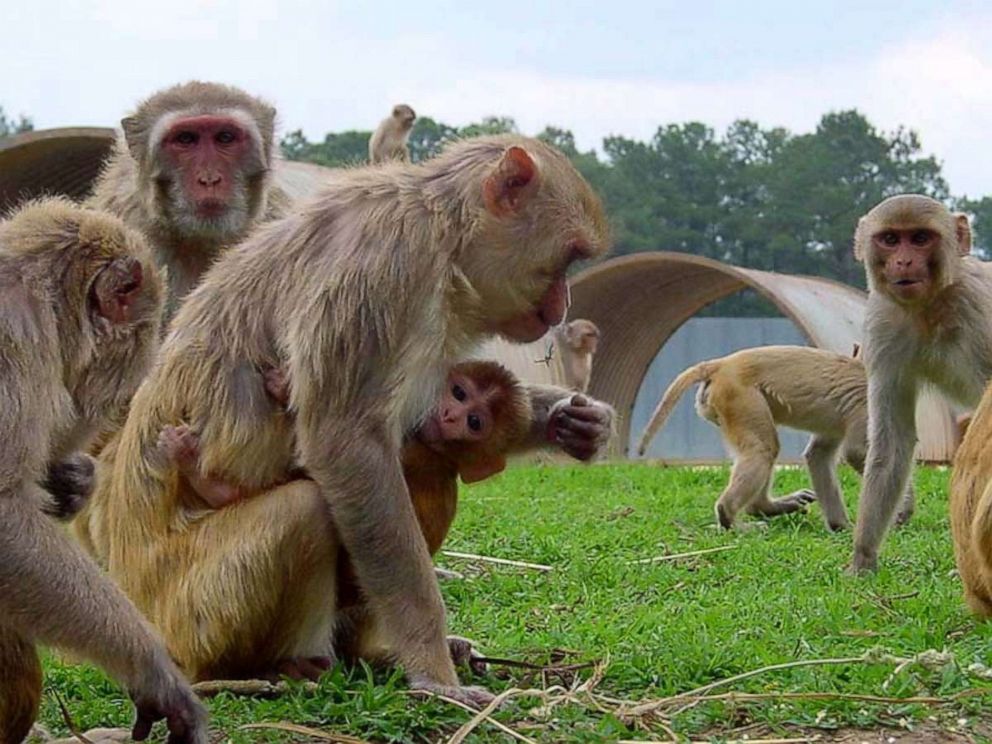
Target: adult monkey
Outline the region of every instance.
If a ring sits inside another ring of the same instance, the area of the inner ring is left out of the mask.
[[[197,617],[202,639],[222,649],[210,665],[188,671],[197,678],[260,674],[282,661],[325,655],[334,619],[326,600],[334,592],[334,526],[394,652],[416,688],[438,691],[478,705],[492,699],[487,691],[460,687],[447,649],[443,603],[403,479],[399,455],[400,442],[434,403],[449,366],[482,339],[497,333],[516,341],[536,340],[564,318],[567,294],[566,271],[574,260],[599,256],[606,250],[607,229],[599,200],[563,155],[537,140],[506,136],[464,140],[422,165],[399,163],[346,171],[289,216],[255,232],[245,243],[225,253],[181,307],[151,375],[138,392],[121,435],[102,453],[107,473],[94,497],[88,539],[127,592],[169,639],[179,614],[213,608]],[[316,483],[294,482],[204,517],[183,510],[177,468],[156,456],[162,428],[186,422],[200,438],[202,472],[250,487],[276,481],[297,459]],[[291,382],[290,417],[274,415],[259,369],[285,367]],[[542,398],[534,407],[556,421],[562,397]]]
[[[145,739],[155,719],[167,718],[171,743],[206,741],[205,714],[160,642],[127,598],[40,512],[71,513],[88,487],[79,485],[93,475],[77,463],[89,461],[79,452],[125,404],[151,360],[158,335],[163,288],[149,251],[140,235],[112,216],[80,208],[61,198],[29,203],[0,225],[0,427],[5,441],[0,453],[0,742],[14,744],[23,740],[36,716],[42,689],[42,672],[35,645],[49,643],[97,662],[127,685],[138,709],[134,738]],[[67,505],[40,482],[49,461],[70,463],[55,479],[71,496]]]
[[[222,250],[241,241],[257,223],[285,212],[289,198],[272,184],[275,108],[235,87],[215,83],[192,81],[154,93],[121,121],[122,131],[86,204],[112,212],[148,237],[159,264],[169,268],[166,319],[171,318],[180,302]]]
[[[932,198],[920,195],[897,195],[882,202],[860,219],[855,235],[855,257],[864,262],[870,291],[865,322],[864,360],[868,377],[869,444],[855,533],[852,571],[876,570],[878,551],[909,478],[916,438],[914,414],[918,385],[927,381],[964,406],[975,407],[992,373],[992,278],[986,265],[968,256],[972,240],[967,215],[954,213]]]
[[[396,104],[389,116],[382,120],[370,139],[369,144],[369,154],[370,162],[374,164],[393,160],[410,161],[410,156],[408,145],[408,140],[416,118],[415,111],[407,104]]]

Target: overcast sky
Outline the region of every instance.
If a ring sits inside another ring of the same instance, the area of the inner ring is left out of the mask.
[[[857,107],[885,131],[904,124],[918,131],[925,151],[941,159],[953,193],[992,196],[992,2],[822,2],[815,8],[801,0],[737,2],[539,2],[311,2],[288,0],[79,0],[0,0],[0,54],[3,61],[0,102],[9,114],[28,114],[39,128],[72,125],[113,125],[140,99],[161,86],[193,78],[231,82],[270,100],[279,107],[281,131],[301,128],[313,140],[330,131],[373,128],[394,102],[407,101],[420,113],[457,126],[489,114],[512,115],[525,133],[535,133],[550,123],[573,130],[582,148],[596,147],[610,133],[648,139],[660,124],[700,119],[720,131],[737,117],[809,132],[825,111]]]

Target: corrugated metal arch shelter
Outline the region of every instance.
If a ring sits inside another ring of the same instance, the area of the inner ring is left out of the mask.
[[[573,303],[568,315],[590,319],[598,325],[603,336],[594,362],[590,393],[613,404],[620,413],[618,451],[626,452],[631,435],[629,421],[639,387],[650,364],[664,344],[681,325],[708,304],[747,287],[757,291],[794,322],[812,345],[848,354],[860,340],[866,297],[862,291],[832,280],[808,276],[796,276],[736,267],[708,258],[673,252],[652,252],[614,258],[583,271],[571,282]],[[917,426],[921,444],[919,456],[926,461],[950,461],[956,442],[956,430],[950,408],[940,395],[929,391],[922,394],[917,411]]]

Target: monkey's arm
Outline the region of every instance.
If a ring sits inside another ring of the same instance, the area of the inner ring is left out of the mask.
[[[585,395],[556,386],[529,384],[525,386],[532,403],[532,424],[529,437],[518,447],[517,451],[528,451],[540,448],[560,448],[574,458],[584,461],[594,458],[608,442],[614,431],[615,410],[608,404]]]
[[[907,374],[902,366],[883,361],[874,369],[868,369],[868,447],[855,533],[854,554],[851,569],[856,572],[871,571],[877,568],[878,552],[910,477],[916,438],[915,419],[916,381]]]
[[[155,719],[165,718],[171,731],[169,742],[199,744],[206,741],[205,713],[159,641],[131,603],[61,531],[34,506],[41,495],[7,490],[0,493],[0,616],[6,624],[31,641],[67,649],[99,664],[127,686],[139,712],[133,736],[143,740]],[[23,490],[34,491],[38,486],[26,485]]]

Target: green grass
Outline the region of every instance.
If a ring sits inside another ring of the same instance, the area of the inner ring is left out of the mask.
[[[876,647],[902,658],[931,649],[951,651],[955,662],[937,670],[913,664],[894,675],[892,663],[862,663],[772,671],[726,688],[741,692],[835,692],[893,696],[948,696],[969,688],[992,686],[966,671],[973,662],[992,664],[992,624],[976,624],[963,606],[947,522],[947,470],[919,469],[915,476],[919,509],[910,524],[889,534],[877,576],[856,579],[842,573],[851,549],[851,534],[827,534],[815,504],[808,513],[770,520],[766,528],[726,534],[713,528],[712,506],[727,477],[726,469],[661,468],[627,464],[590,467],[522,467],[463,491],[459,515],[446,548],[552,565],[552,573],[473,564],[441,556],[439,564],[467,573],[466,580],[443,582],[451,632],[475,638],[489,656],[545,662],[554,648],[575,651],[574,659],[609,659],[598,693],[629,700],[669,696],[764,666],[797,660],[858,656]],[[405,694],[402,676],[358,668],[327,674],[316,694],[298,689],[271,701],[223,695],[210,701],[213,728],[236,741],[287,740],[287,735],[236,731],[243,723],[286,721],[381,741],[441,741],[469,718],[467,713],[441,702],[418,702]],[[816,700],[702,704],[666,722],[681,735],[712,736],[759,721],[781,736],[805,727],[909,725],[967,719],[988,734],[992,693],[941,707]],[[80,727],[126,725],[132,712],[121,692],[97,670],[49,661],[43,721],[53,730],[65,731],[53,693],[57,690]],[[649,730],[626,727],[613,715],[565,704],[545,718],[536,712],[537,698],[512,700],[496,717],[542,743],[665,737],[658,721],[644,721]],[[521,670],[495,667],[481,682],[492,689],[543,684]],[[730,545],[734,549],[670,563],[630,565],[636,559]],[[780,494],[809,484],[803,470],[779,471],[775,489]],[[510,741],[508,737],[483,724],[468,741]],[[852,517],[858,483],[853,473],[845,471],[844,482]]]

